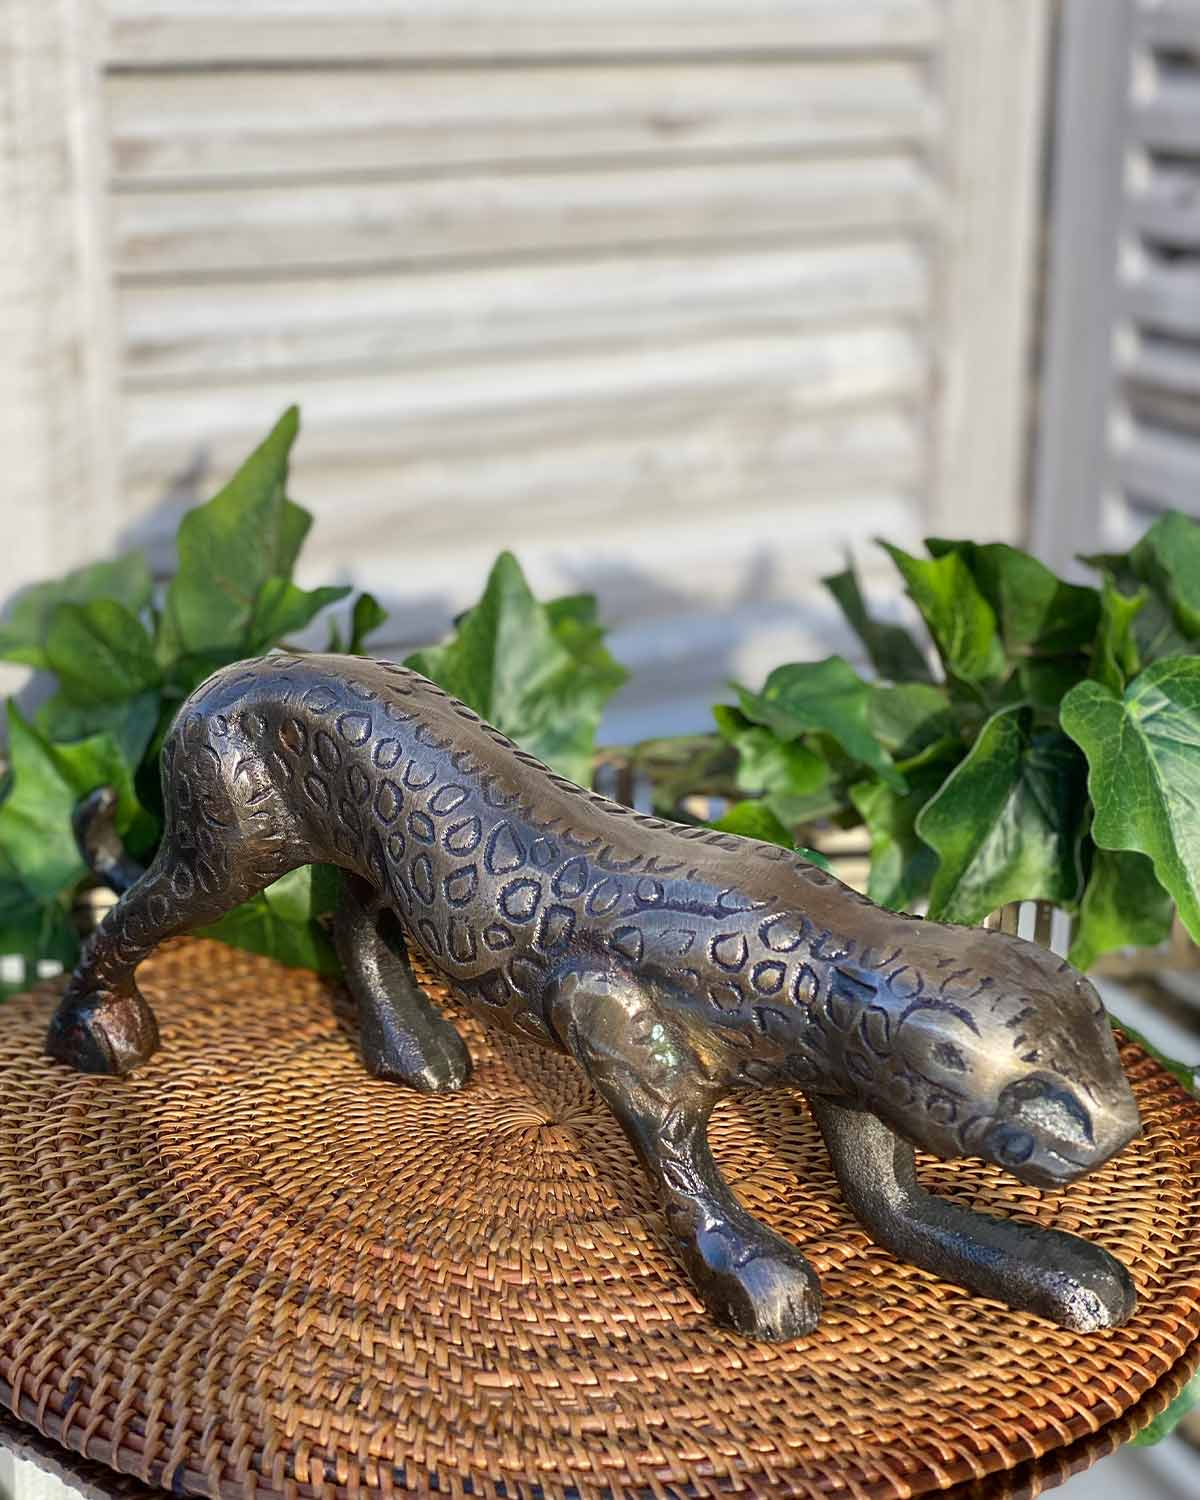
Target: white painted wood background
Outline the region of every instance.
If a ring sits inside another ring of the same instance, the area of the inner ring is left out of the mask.
[[[1057,142],[1052,179],[1053,205],[1043,428],[1037,471],[1034,538],[1046,558],[1066,569],[1077,552],[1124,550],[1164,508],[1178,508],[1200,519],[1200,0],[1064,0]]]
[[[85,0],[0,0],[0,436],[7,459],[3,517],[20,542],[0,555],[0,598],[31,579],[136,543],[164,570],[181,508],[206,496],[287,402],[304,407],[293,493],[317,514],[304,581],[354,581],[396,608],[390,650],[436,635],[474,595],[497,548],[514,546],[541,590],[596,587],[620,654],[638,674],[609,724],[615,737],[699,723],[725,679],[801,653],[846,646],[815,580],[877,532],[913,544],[924,530],[1012,537],[1022,532],[1028,352],[1049,0],[588,0]]]

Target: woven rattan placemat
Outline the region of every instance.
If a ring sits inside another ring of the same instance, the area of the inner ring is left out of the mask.
[[[568,1060],[462,1022],[477,1068],[463,1094],[429,1098],[366,1077],[343,992],[313,977],[205,941],[168,945],[139,974],[163,1030],[164,1050],[128,1082],[77,1077],[39,1055],[53,996],[48,989],[0,1007],[0,1402],[63,1446],[156,1485],[212,1496],[420,1491],[502,1497],[762,1493],[896,1500],[1010,1470],[1027,1491],[1108,1447],[1167,1400],[1196,1361],[1200,1319],[1200,1105],[1134,1046],[1125,1049],[1147,1131],[1117,1162],[1062,1194],[1042,1195],[979,1163],[928,1163],[925,1182],[974,1204],[1089,1235],[1129,1263],[1142,1299],[1134,1321],[1109,1335],[1073,1336],[901,1265],[872,1245],[844,1211],[818,1136],[797,1096],[768,1092],[723,1105],[713,1123],[714,1150],[748,1207],[804,1249],[823,1276],[827,1311],[818,1334],[787,1347],[753,1344],[714,1328],[673,1263],[651,1193],[620,1131]]]

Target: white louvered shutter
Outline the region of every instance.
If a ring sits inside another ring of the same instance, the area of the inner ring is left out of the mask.
[[[1200,0],[1067,0],[1062,38],[1051,272],[1048,292],[1049,334],[1036,505],[1036,540],[1047,557],[1066,566],[1074,553],[1125,549],[1164,509],[1175,508],[1200,519]]]
[[[514,547],[540,590],[595,587],[636,680],[614,734],[699,722],[726,676],[842,644],[815,579],[877,532],[913,545],[923,530],[1014,536],[1020,528],[1028,328],[1047,0],[588,0],[448,0],[108,0],[96,49],[94,123],[105,148],[89,284],[111,334],[113,385],[106,395],[115,469],[97,531],[58,536],[60,552],[142,541],[163,569],[182,507],[206,495],[289,401],[304,407],[293,493],[316,514],[304,581],[353,580],[394,606],[393,651],[436,632],[475,594],[498,546]]]

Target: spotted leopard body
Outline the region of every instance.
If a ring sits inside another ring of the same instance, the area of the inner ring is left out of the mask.
[[[172,822],[163,845],[177,852],[150,904],[189,899],[196,882],[217,897],[229,882],[233,857],[262,884],[300,863],[331,861],[365,877],[397,915],[411,947],[489,1021],[556,1046],[545,1003],[550,985],[575,965],[627,965],[685,1025],[715,1077],[748,1084],[791,1083],[816,1092],[856,1080],[866,1098],[885,1091],[905,1108],[920,1108],[968,1132],[972,1122],[948,1079],[907,1063],[901,1033],[913,1014],[975,1003],[995,980],[944,956],[920,963],[920,921],[876,908],[818,867],[781,848],[641,814],[580,788],[547,768],[430,681],[397,664],[341,657],[274,655],[223,670],[203,684],[182,708],[163,750],[164,799]],[[1021,1042],[1018,1006],[1012,1041]]]
[[[805,1093],[848,1206],[878,1242],[914,1264],[1067,1327],[1089,1332],[1127,1320],[1137,1303],[1129,1272],[1103,1250],[1069,1235],[981,1215],[923,1190],[915,1175],[915,1146],[942,1157],[980,1156],[1038,1187],[1063,1185],[1108,1160],[1136,1134],[1139,1113],[1096,990],[1060,960],[1020,938],[895,914],[870,903],[791,850],[646,816],[596,796],[553,773],[428,680],[391,662],[283,654],[223,668],[183,704],[162,750],[165,838],[144,872],[119,845],[113,789],[100,788],[82,802],[75,821],[86,861],[123,895],[88,942],[47,1029],[47,1052],[83,1072],[125,1075],[152,1056],[160,1041],[155,1015],[134,982],[137,968],[163,940],[213,923],[291,869],[327,861],[344,871],[334,936],[359,1013],[362,1062],[379,1080],[442,1093],[467,1085],[472,1061],[460,1035],[417,982],[432,970],[491,1023],[569,1052],[624,1129],[658,1189],[667,1227],[696,1289],[721,1323],[756,1337],[785,1340],[813,1330],[820,1313],[820,1282],[798,1249],[748,1213],[724,1181],[706,1140],[712,1108],[734,1089],[790,1083]],[[390,912],[400,924],[412,969],[389,943]]]

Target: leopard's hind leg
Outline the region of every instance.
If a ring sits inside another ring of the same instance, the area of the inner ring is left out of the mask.
[[[206,746],[184,748],[174,737],[163,748],[163,789],[168,825],[155,859],[143,873],[123,852],[113,824],[115,800],[108,792],[96,793],[82,805],[74,825],[81,851],[101,879],[124,892],[87,943],[48,1028],[46,1051],[82,1072],[119,1075],[130,1072],[156,1050],[159,1040],[155,1017],[133,980],[138,965],[166,939],[215,922],[290,870],[320,858],[270,794],[271,788],[244,775],[236,750],[224,760]]]
[[[363,1060],[369,1072],[378,1077],[401,1082],[426,1093],[460,1089],[469,1077],[471,1062],[467,1048],[455,1028],[446,1020],[418,984],[409,965],[402,938],[383,903],[366,881],[343,871],[342,892],[334,928],[337,952],[359,1011]],[[386,937],[380,923],[392,924]]]
[[[228,850],[218,874],[213,861],[167,837],[149,868],[133,883],[87,941],[50,1024],[45,1044],[48,1054],[82,1072],[115,1075],[127,1074],[155,1052],[160,1042],[154,1014],[135,984],[136,967],[166,939],[216,922],[236,906],[255,895],[295,865],[273,866],[266,871]]]

